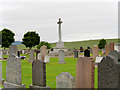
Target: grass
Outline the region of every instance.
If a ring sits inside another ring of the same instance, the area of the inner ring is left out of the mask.
[[[56,76],[63,72],[68,72],[74,77],[76,77],[76,67],[77,59],[75,59],[72,57],[65,57],[65,60],[66,64],[58,64],[58,57],[51,57],[50,59],[50,63],[46,64],[46,74],[47,86],[51,86],[49,87],[54,88],[56,87]],[[26,85],[26,88],[29,88],[29,85],[32,84],[32,64],[27,61],[29,60],[21,60],[22,68],[22,83]],[[2,74],[4,79],[6,80],[6,71],[7,61],[2,61],[2,69],[3,73]],[[97,68],[95,68],[95,88],[97,88]]]

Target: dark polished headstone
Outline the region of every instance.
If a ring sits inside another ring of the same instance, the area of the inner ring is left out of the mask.
[[[74,52],[74,58],[78,58],[78,51],[76,49]]]
[[[84,49],[84,57],[90,57],[90,50],[86,49],[85,51]]]

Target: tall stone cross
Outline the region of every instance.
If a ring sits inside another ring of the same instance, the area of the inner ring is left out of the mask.
[[[59,42],[61,42],[62,41],[61,36],[61,23],[63,23],[61,20],[61,18],[58,19],[60,20],[56,23],[59,24]]]

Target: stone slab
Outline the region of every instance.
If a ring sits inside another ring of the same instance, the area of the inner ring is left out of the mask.
[[[75,84],[75,79],[70,73],[66,72],[63,72],[57,76],[56,77],[56,88],[75,88],[76,87]]]
[[[39,60],[35,60],[34,62],[33,60],[32,67],[32,83],[33,85],[45,87],[46,85],[46,64],[43,62]]]
[[[85,57],[81,57],[77,60],[76,71],[76,88],[94,88],[94,62],[93,58]]]

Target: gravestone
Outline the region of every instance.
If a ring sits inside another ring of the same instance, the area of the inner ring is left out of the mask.
[[[47,46],[43,45],[42,47],[41,45],[41,59],[44,63],[44,58],[47,53]]]
[[[78,51],[76,49],[74,52],[74,58],[78,58]]]
[[[59,63],[61,63],[65,64],[66,63],[64,59],[64,50],[59,50]]]
[[[11,45],[9,51],[9,57],[7,61],[6,74],[6,82],[4,82],[4,88],[25,88],[25,85],[22,85],[21,74],[21,59],[17,57],[17,46],[13,45]]]
[[[35,59],[34,52],[35,51],[31,49],[29,53],[29,58],[28,62],[33,62]]]
[[[110,45],[105,45],[105,56],[108,56],[110,52]]]
[[[77,60],[76,71],[76,88],[94,88],[94,62],[93,58],[85,57],[81,57]]]
[[[18,57],[20,57],[20,50],[18,50]]]
[[[94,48],[93,46],[92,50],[93,57],[95,60],[96,56],[99,56],[99,49],[97,45],[94,45]]]
[[[111,50],[113,51],[110,51],[109,55],[111,58],[115,60],[115,62],[120,62],[120,53],[119,53],[115,50]]]
[[[110,43],[110,51],[114,50],[114,43]]]
[[[0,50],[0,59],[2,60],[3,57],[2,50]]]
[[[49,60],[50,56],[46,55],[45,58],[44,63],[49,63]]]
[[[57,76],[56,77],[56,87],[58,90],[62,88],[69,88],[71,89],[70,90],[73,88],[75,88],[75,79],[70,73],[66,72],[63,72]],[[68,90],[69,90],[69,89],[68,89]]]
[[[32,67],[32,85],[30,85],[30,88],[50,88],[46,86],[46,64],[43,62],[39,60],[35,60],[34,62],[33,60]]]
[[[0,86],[2,83],[2,63],[0,63]]]
[[[113,59],[109,56],[105,56],[107,57],[104,57],[98,65],[98,88],[119,88],[120,90],[120,63],[115,63]]]
[[[104,57],[97,56],[95,60],[95,67],[99,66],[98,65],[98,63],[100,63],[103,58]]]
[[[115,43],[114,46],[114,50],[115,50],[120,53],[120,43]]]
[[[80,52],[84,52],[84,51],[83,47],[80,47]]]
[[[84,57],[90,57],[90,50],[86,49],[85,51],[84,49]]]
[[[41,60],[41,53],[38,53],[38,59],[36,60]]]

